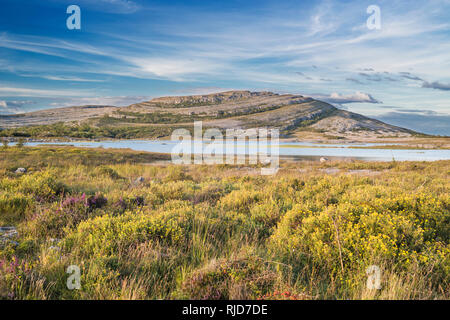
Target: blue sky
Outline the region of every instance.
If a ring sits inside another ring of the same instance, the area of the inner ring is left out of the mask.
[[[349,110],[424,132],[450,135],[450,0],[408,1],[305,1],[231,0],[223,1],[59,0],[34,1],[2,0],[0,4],[0,114],[17,113],[47,108],[89,104],[125,105],[159,96],[207,93],[233,89],[266,90],[282,93],[298,93],[315,97]],[[66,8],[73,3],[81,7],[81,30],[68,30],[66,26]],[[366,23],[370,15],[365,10],[374,3],[381,9],[381,30],[368,30]]]

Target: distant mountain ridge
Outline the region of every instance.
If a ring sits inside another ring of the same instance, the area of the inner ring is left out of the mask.
[[[51,109],[16,115],[0,116],[0,128],[6,128],[57,123],[63,122],[69,125],[86,124],[97,126],[162,126],[167,125],[179,127],[192,125],[193,121],[203,121],[203,127],[232,128],[271,127],[280,129],[284,136],[296,136],[303,132],[312,132],[340,136],[389,136],[406,137],[416,133],[411,130],[395,126],[351,112],[339,109],[325,102],[301,95],[285,94],[279,94],[266,91],[262,92],[240,91],[235,90],[217,93],[201,95],[161,97],[124,107],[104,106],[83,106]]]

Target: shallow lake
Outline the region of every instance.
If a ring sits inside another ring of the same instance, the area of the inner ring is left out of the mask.
[[[351,147],[366,147],[379,146],[384,144],[367,143],[341,144],[330,144],[299,142],[280,142],[278,150],[281,158],[286,157],[326,157],[353,158],[362,160],[379,161],[418,161],[450,160],[450,150],[386,149],[367,148],[363,149],[356,149]],[[60,142],[56,143],[46,142],[30,142],[26,144],[30,146],[45,145],[70,145],[78,147],[128,148],[136,151],[140,151],[164,153],[171,153],[175,146],[181,143],[178,141],[154,140],[113,140],[115,141],[69,142]],[[235,154],[257,154],[260,150],[256,141],[246,142],[248,143],[234,143]],[[225,154],[230,153],[230,143],[203,143],[203,148],[211,147],[215,147],[218,154]],[[192,147],[191,152],[196,153],[193,148]]]

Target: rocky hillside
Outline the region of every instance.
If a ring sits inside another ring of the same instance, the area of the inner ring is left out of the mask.
[[[10,115],[0,115],[0,128],[6,128],[27,126],[48,124],[52,124],[60,122],[66,122],[81,121],[103,116],[106,114],[111,114],[119,108],[113,106],[89,105],[84,106],[79,106],[59,108],[49,109],[26,113]]]
[[[0,117],[0,127],[4,128],[48,124],[63,122],[73,125],[86,124],[97,127],[119,127],[124,126],[141,128],[169,126],[174,127],[191,126],[193,121],[203,121],[203,127],[234,128],[266,127],[279,128],[284,137],[296,137],[307,132],[345,137],[370,136],[390,136],[405,137],[410,136],[413,132],[409,130],[391,125],[353,113],[338,109],[327,103],[300,95],[280,94],[269,92],[229,91],[213,94],[188,96],[162,97],[124,107],[102,106],[86,106],[45,110],[24,114]]]
[[[179,96],[160,97],[151,100],[150,103],[159,104],[169,105],[184,104],[218,104],[228,102],[232,102],[249,99],[250,98],[265,96],[274,96],[275,94],[268,92],[261,92],[239,91],[229,91],[225,92],[205,95]]]

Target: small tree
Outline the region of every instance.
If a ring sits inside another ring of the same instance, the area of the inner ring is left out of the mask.
[[[19,138],[16,145],[18,148],[22,148],[24,145],[24,140],[23,138]]]
[[[2,144],[4,149],[8,148],[8,143],[9,143],[7,139],[5,138],[3,139],[2,140]]]

